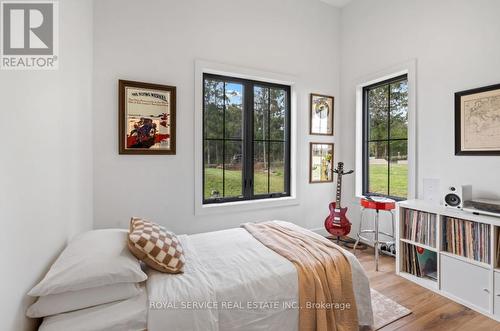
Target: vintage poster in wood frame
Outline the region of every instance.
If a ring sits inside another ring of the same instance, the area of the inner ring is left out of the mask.
[[[310,96],[310,112],[309,116],[310,122],[310,135],[325,135],[330,136],[334,135],[334,97],[325,95],[316,94],[312,93]]]
[[[123,80],[119,80],[119,154],[131,154],[176,155],[176,87],[164,85],[139,82]]]
[[[500,155],[500,84],[479,88],[455,93],[455,155]]]
[[[333,182],[333,175],[334,153],[334,143],[310,142],[309,175],[309,183],[326,183]]]

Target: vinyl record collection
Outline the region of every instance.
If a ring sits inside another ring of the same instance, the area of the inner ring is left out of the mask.
[[[403,259],[402,262],[402,271],[419,277],[426,277],[437,281],[437,253],[417,246],[406,243],[401,243],[401,251]]]
[[[442,232],[443,240],[443,250],[458,255],[478,261],[486,263],[490,263],[490,225],[448,217],[443,220],[443,228]]]
[[[403,226],[403,234],[404,238],[409,240],[429,246],[436,248],[436,215],[434,214],[407,209],[404,209],[401,216],[404,217]]]

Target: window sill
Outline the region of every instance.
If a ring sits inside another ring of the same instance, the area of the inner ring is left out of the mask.
[[[385,198],[393,200],[397,203],[397,202],[406,201],[410,199],[408,198],[398,198],[390,196],[378,195],[373,197],[376,197]],[[355,197],[354,197],[357,203],[362,199],[366,198],[366,196],[362,195],[360,195],[356,194]]]
[[[256,210],[267,208],[273,208],[297,205],[299,204],[298,198],[291,196],[287,197],[264,199],[253,200],[230,202],[221,203],[205,204],[197,204],[195,210],[195,215],[208,215],[221,213],[236,212]]]

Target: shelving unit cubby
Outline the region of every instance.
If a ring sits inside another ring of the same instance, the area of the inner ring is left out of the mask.
[[[400,243],[401,253],[402,271],[415,277],[422,278],[426,278],[433,281],[437,281],[437,252],[436,245],[437,223],[437,215],[433,213],[429,213],[408,208],[400,208],[400,219],[402,226]]]
[[[457,256],[483,263],[486,267],[490,262],[490,225],[486,224],[462,219],[443,216],[442,219],[442,250],[451,254]]]
[[[397,211],[396,234],[397,251],[396,258],[396,273],[405,278],[492,318],[500,322],[500,218],[478,215],[429,203],[422,200],[409,200],[398,203]]]

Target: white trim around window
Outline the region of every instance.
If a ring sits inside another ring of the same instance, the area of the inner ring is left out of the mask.
[[[408,199],[414,199],[417,195],[417,131],[416,127],[417,115],[417,107],[416,60],[410,61],[367,76],[360,80],[356,87],[356,166],[355,193],[357,198],[362,197],[363,191],[363,101],[363,88],[380,82],[406,74],[408,79]]]
[[[296,79],[292,76],[261,71],[234,66],[199,60],[195,60],[195,89],[194,144],[194,154],[195,165],[194,169],[195,187],[195,204],[194,209],[195,215],[204,215],[220,213],[233,212],[294,205],[298,204],[297,173],[298,175],[297,134],[297,102]],[[203,76],[204,73],[226,76],[272,83],[286,85],[290,86],[291,102],[290,117],[291,115],[290,142],[290,187],[291,193],[290,197],[255,200],[209,204],[203,204],[203,146]]]

